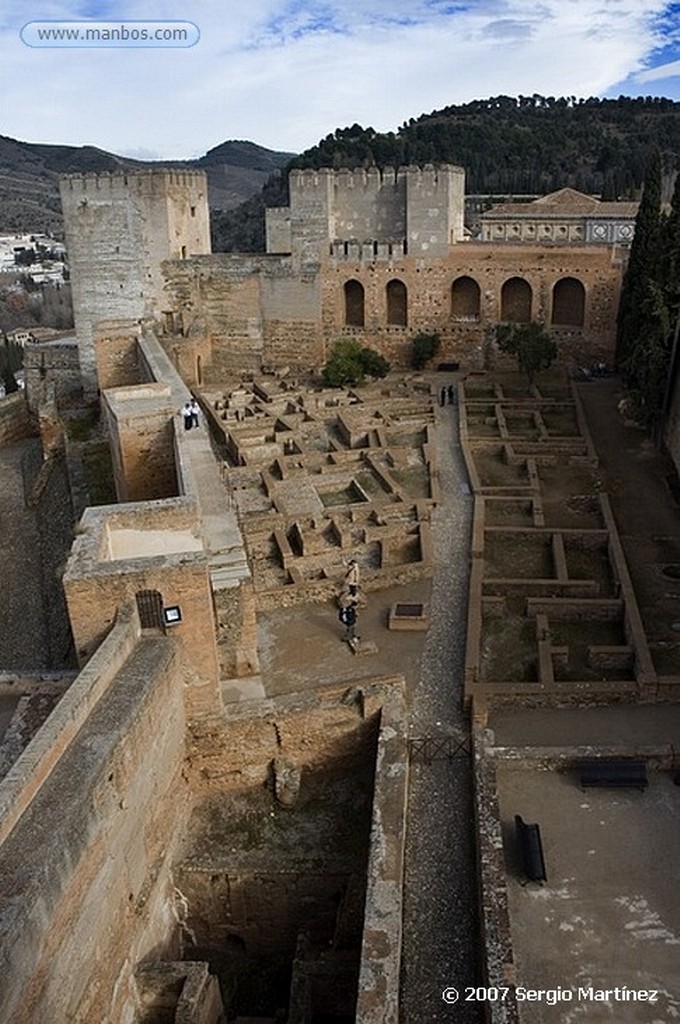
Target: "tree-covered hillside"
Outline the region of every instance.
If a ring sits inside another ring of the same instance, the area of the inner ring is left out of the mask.
[[[337,130],[289,163],[283,174],[294,167],[322,167],[397,166],[406,164],[451,163],[465,167],[467,193],[501,195],[546,193],[567,186],[608,198],[634,198],[641,187],[651,150],[659,148],[665,173],[670,176],[680,160],[680,103],[660,98],[577,99],[534,96],[516,98],[501,96],[445,108],[406,122],[397,132],[382,133],[357,125]],[[262,207],[286,202],[285,180],[269,180],[266,202],[260,197],[214,222],[215,247],[228,250],[251,248],[254,241],[263,247],[263,229],[254,225],[253,218],[262,218]]]

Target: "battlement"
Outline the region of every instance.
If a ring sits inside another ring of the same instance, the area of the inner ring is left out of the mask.
[[[335,258],[351,257],[360,259],[389,258],[394,255],[386,246],[400,246],[416,254],[441,255],[463,238],[465,173],[462,167],[446,164],[435,166],[430,164],[422,166],[384,167],[292,170],[289,177],[290,207],[267,210],[267,252],[289,252],[311,256],[330,251]]]
[[[457,179],[464,181],[465,172],[462,167],[455,165],[440,165],[436,166],[428,164],[422,167],[412,166],[405,168],[409,189],[428,188],[435,188],[449,184]]]
[[[165,168],[163,169],[139,169],[141,170],[92,172],[60,175],[60,182],[62,193],[97,194],[108,192],[117,196],[136,190],[147,192],[160,192],[171,186],[177,186],[207,189],[207,179],[204,171],[178,168]]]

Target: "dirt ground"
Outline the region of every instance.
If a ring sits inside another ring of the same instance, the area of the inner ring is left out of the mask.
[[[680,571],[680,510],[670,485],[676,476],[673,464],[668,456],[655,447],[640,428],[622,419],[616,406],[621,396],[621,383],[616,377],[577,385],[600,462],[602,485],[610,498],[655,666],[660,675],[680,675],[680,579],[664,574],[664,569],[676,566]]]

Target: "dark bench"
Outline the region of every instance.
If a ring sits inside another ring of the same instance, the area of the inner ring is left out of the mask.
[[[648,786],[646,762],[626,759],[599,759],[580,762],[579,767],[580,784],[582,788],[598,787],[609,788],[636,788],[642,791]]]
[[[546,871],[539,825],[535,823],[525,823],[520,815],[516,814],[515,821],[516,835],[521,856],[523,872],[528,880],[542,883],[547,881]]]

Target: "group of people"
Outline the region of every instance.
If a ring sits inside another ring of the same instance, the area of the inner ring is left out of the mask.
[[[199,426],[199,418],[200,408],[195,398],[187,401],[181,411],[184,423],[184,429],[188,430]]]
[[[447,387],[442,385],[440,392],[440,405],[443,406],[447,403],[447,396],[448,398],[448,404],[454,404],[455,390],[454,385],[450,385]]]

